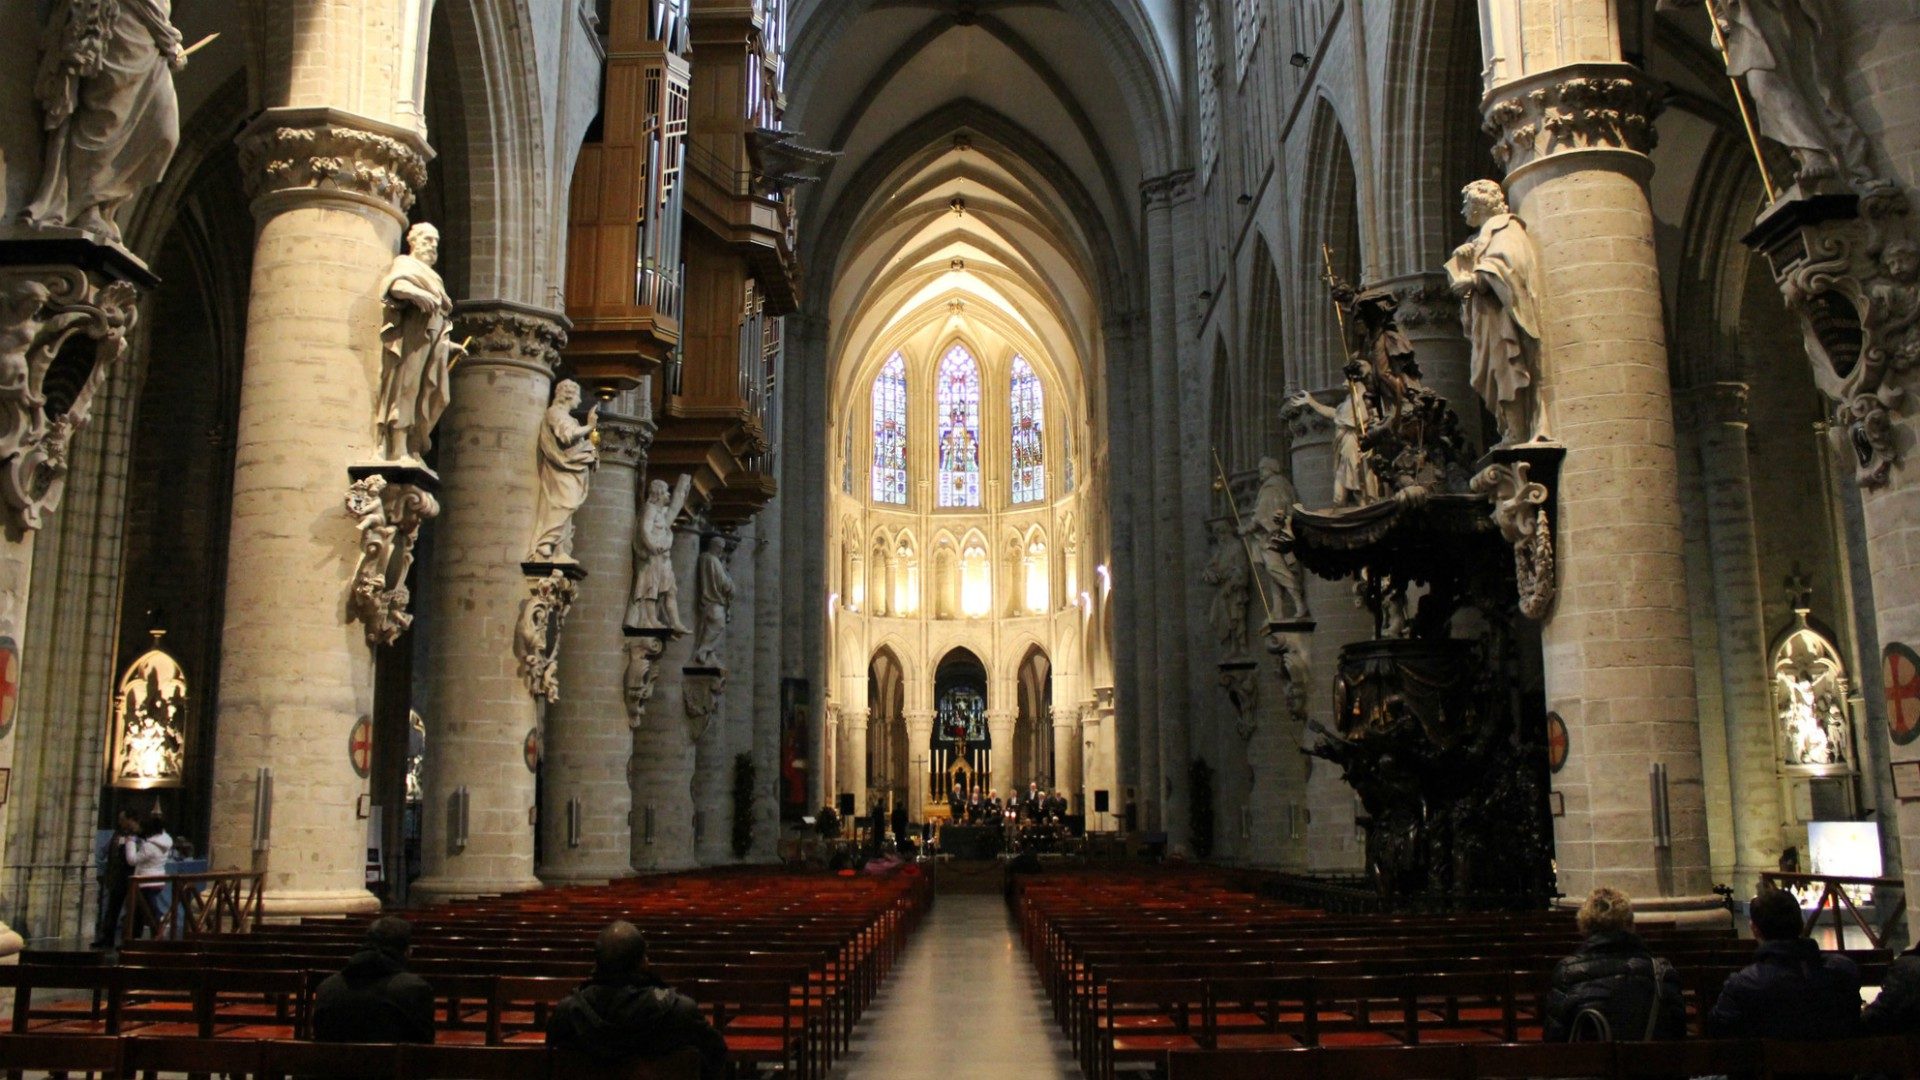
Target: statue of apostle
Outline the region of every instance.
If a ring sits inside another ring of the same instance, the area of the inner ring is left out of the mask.
[[[1295,390],[1287,400],[1289,410],[1309,410],[1321,416],[1332,424],[1334,461],[1333,500],[1335,506],[1363,505],[1377,500],[1376,485],[1360,444],[1361,426],[1355,415],[1354,400],[1355,394],[1352,387],[1337,406],[1328,406],[1303,390]]]
[[[726,564],[726,539],[715,534],[707,538],[696,567],[696,643],[691,658],[694,666],[720,667],[718,652],[730,615],[735,585]]]
[[[1241,536],[1253,538],[1263,568],[1279,592],[1282,605],[1273,614],[1290,619],[1302,619],[1310,617],[1299,560],[1289,551],[1282,548],[1291,543],[1290,513],[1297,500],[1296,490],[1276,459],[1264,456],[1259,463],[1261,482],[1252,514],[1240,525]]]
[[[1499,183],[1481,178],[1463,188],[1463,215],[1467,223],[1478,230],[1474,238],[1456,249],[1446,266],[1453,293],[1460,299],[1462,323],[1470,346],[1470,382],[1498,421],[1502,447],[1548,438],[1537,395],[1540,368],[1540,273],[1537,249],[1521,220],[1510,211]]]
[[[1725,47],[1728,74],[1742,80],[1752,100],[1759,133],[1785,146],[1796,161],[1796,181],[1808,188],[1826,180],[1843,179],[1857,186],[1871,179],[1867,144],[1841,99],[1842,79],[1828,53],[1841,31],[1832,24],[1835,5],[1829,0],[1719,0],[1708,9],[1717,20]],[[1659,0],[1657,10],[1668,11],[1699,4],[1702,0]]]
[[[637,629],[664,629],[681,636],[689,632],[680,617],[677,604],[677,586],[671,556],[673,541],[673,524],[685,506],[690,488],[691,474],[682,474],[670,493],[665,481],[656,479],[651,482],[634,543],[634,583],[625,625]]]
[[[381,330],[383,366],[375,409],[375,428],[384,461],[422,463],[431,445],[431,433],[450,401],[450,368],[457,354],[464,355],[465,347],[451,340],[453,304],[435,267],[440,233],[430,224],[418,223],[407,232],[405,253],[397,255],[380,289],[386,317]]]
[[[573,515],[586,499],[591,471],[598,466],[598,450],[593,437],[597,428],[598,403],[588,409],[584,423],[574,417],[581,403],[581,388],[573,380],[562,380],[557,386],[539,432],[539,486],[533,543],[526,562],[572,563]]]
[[[21,220],[34,227],[75,227],[117,244],[122,239],[116,212],[163,175],[179,144],[180,117],[172,73],[186,66],[181,36],[171,23],[171,0],[55,0],[44,34],[34,93],[41,106],[45,145],[40,183]]]
[[[1203,581],[1215,589],[1209,616],[1217,638],[1229,657],[1245,655],[1248,650],[1247,620],[1249,609],[1251,574],[1244,541],[1223,525],[1216,528],[1214,557],[1202,574]]]

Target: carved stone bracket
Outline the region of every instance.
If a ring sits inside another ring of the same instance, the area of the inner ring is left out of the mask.
[[[1303,723],[1307,720],[1311,677],[1310,659],[1308,655],[1305,634],[1313,629],[1310,622],[1303,631],[1287,623],[1269,623],[1267,629],[1267,650],[1278,662],[1286,714],[1292,722]]]
[[[647,704],[651,700],[659,674],[658,662],[672,636],[669,630],[624,627],[623,631],[626,641],[626,663],[623,681],[624,696],[631,729],[638,729],[644,721]]]
[[[534,697],[550,704],[558,699],[558,669],[557,656],[563,624],[577,594],[577,582],[586,575],[574,564],[523,563],[522,568],[529,579],[531,596],[522,603],[514,634],[513,649],[523,680]]]
[[[1519,611],[1532,620],[1544,619],[1557,595],[1557,574],[1552,536],[1551,513],[1553,490],[1565,449],[1556,445],[1536,443],[1493,451],[1486,457],[1471,484],[1472,491],[1488,499],[1492,507],[1490,516],[1513,551]]]
[[[1250,740],[1257,728],[1258,686],[1257,664],[1250,660],[1224,662],[1218,665],[1219,681],[1235,712],[1235,731],[1243,741]]]
[[[383,465],[350,466],[350,484],[345,499],[345,511],[357,521],[361,557],[350,584],[347,605],[348,615],[363,624],[369,645],[393,644],[411,624],[410,593],[406,583],[420,526],[438,515],[437,479],[426,469]]]
[[[689,739],[697,743],[704,735],[714,716],[718,713],[726,682],[726,673],[721,669],[706,667],[685,667],[683,671],[683,702]]]
[[[1900,457],[1893,430],[1893,417],[1909,410],[1905,379],[1920,362],[1920,248],[1911,235],[1909,198],[1898,188],[1882,182],[1867,186],[1866,194],[1829,194],[1781,200],[1766,211],[1742,241],[1766,256],[1786,303],[1801,322],[1804,343],[1817,385],[1835,404],[1835,425],[1855,457],[1857,482],[1866,489],[1883,486]]]
[[[63,498],[72,438],[89,420],[92,399],[107,373],[126,354],[127,336],[137,321],[138,286],[158,283],[144,266],[119,249],[84,239],[76,232],[69,238],[46,240],[0,240],[0,494],[11,530],[37,530]]]
[[[471,337],[467,347],[470,362],[509,360],[529,364],[550,372],[556,368],[569,341],[571,322],[560,313],[502,300],[467,300],[455,305],[455,337]]]
[[[385,204],[404,214],[427,179],[427,162],[433,155],[422,137],[412,131],[339,110],[324,108],[277,108],[264,111],[238,138],[243,175],[255,196],[284,191],[339,192]]]
[[[1665,88],[1631,64],[1595,63],[1561,66],[1503,87],[1486,102],[1484,130],[1494,141],[1492,156],[1510,174],[1526,165],[1564,152],[1584,150],[1620,150],[1644,155],[1654,147],[1657,137],[1654,124]]]

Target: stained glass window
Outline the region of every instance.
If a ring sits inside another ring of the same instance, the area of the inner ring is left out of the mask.
[[[1044,500],[1046,494],[1043,439],[1044,397],[1041,381],[1025,357],[1015,356],[1012,367],[1010,400],[1011,432],[1011,502],[1018,504]]]
[[[1199,181],[1204,186],[1219,155],[1220,131],[1220,108],[1216,69],[1217,57],[1210,3],[1199,3],[1195,10],[1195,50],[1198,88],[1197,103],[1199,138]]]
[[[907,386],[904,359],[898,352],[891,356],[875,379],[872,390],[874,435],[872,478],[872,498],[874,502],[901,505],[907,504],[906,411]]]
[[[981,427],[981,383],[978,363],[963,345],[956,344],[945,355],[938,370],[936,390],[938,439],[937,502],[938,507],[977,507],[981,505],[980,431]]]

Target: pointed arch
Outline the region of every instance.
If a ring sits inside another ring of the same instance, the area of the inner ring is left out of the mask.
[[[1302,276],[1307,291],[1305,346],[1296,371],[1290,373],[1287,382],[1313,391],[1339,384],[1347,350],[1319,272],[1329,256],[1334,274],[1350,284],[1358,284],[1364,267],[1357,199],[1358,187],[1353,152],[1334,108],[1324,96],[1315,102],[1308,144],[1309,176],[1303,212],[1311,215],[1300,232],[1303,246],[1297,265],[1314,269],[1312,276]]]
[[[1273,253],[1263,236],[1256,239],[1251,292],[1238,391],[1244,405],[1238,422],[1243,434],[1228,465],[1236,470],[1254,467],[1261,457],[1277,453],[1283,440],[1273,426],[1283,404],[1286,357],[1284,299]]]
[[[982,379],[980,362],[964,342],[955,341],[943,354],[935,376],[936,428],[936,506],[943,508],[978,508],[982,505],[981,460]]]

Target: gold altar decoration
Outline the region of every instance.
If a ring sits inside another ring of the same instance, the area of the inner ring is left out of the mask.
[[[152,630],[152,647],[132,662],[120,680],[114,700],[114,722],[110,779],[112,787],[138,790],[180,786],[183,778],[185,716],[189,690],[183,670],[175,659],[160,647],[165,630]]]

